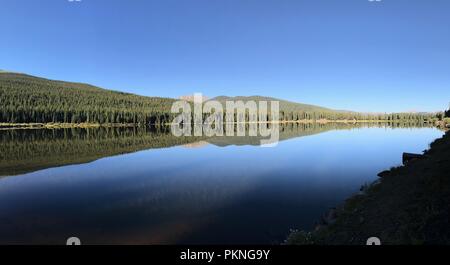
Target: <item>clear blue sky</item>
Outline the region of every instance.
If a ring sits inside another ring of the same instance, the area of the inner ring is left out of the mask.
[[[83,0],[79,2],[64,0],[0,0],[0,68],[61,80],[86,82],[103,87],[145,95],[175,97],[200,91],[208,96],[227,95],[264,95],[339,109],[362,111],[433,111],[447,108],[450,100],[450,0],[383,0],[379,2],[364,0],[171,0]]]

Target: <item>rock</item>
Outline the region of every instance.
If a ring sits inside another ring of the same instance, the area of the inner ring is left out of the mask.
[[[423,156],[422,154],[405,153],[403,153],[402,157],[402,161],[404,165],[405,165],[411,161],[414,160],[424,157]]]
[[[384,170],[386,171],[383,171],[377,174],[378,176],[382,178],[390,175],[390,171],[388,170]]]

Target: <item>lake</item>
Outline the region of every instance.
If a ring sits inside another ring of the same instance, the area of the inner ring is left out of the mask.
[[[376,181],[378,172],[401,164],[402,152],[419,153],[428,148],[429,143],[442,136],[443,132],[435,128],[423,126],[354,124],[289,124],[281,127],[279,144],[272,148],[261,148],[257,137],[173,137],[168,128],[144,129],[133,128],[0,130],[0,244],[65,244],[67,237],[77,236],[85,244],[281,244],[291,229],[311,230],[327,210],[340,204],[351,195],[357,193],[362,185]]]

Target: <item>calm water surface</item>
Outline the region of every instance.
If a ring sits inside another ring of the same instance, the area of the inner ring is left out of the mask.
[[[41,243],[64,244],[68,237],[77,236],[86,244],[107,243],[145,244],[204,243],[281,243],[291,228],[311,230],[322,214],[359,190],[361,185],[374,181],[378,172],[400,164],[402,152],[418,153],[427,148],[429,143],[444,134],[435,128],[382,128],[361,126],[357,128],[306,129],[302,128],[286,129],[282,135],[283,140],[275,148],[264,148],[246,143],[244,138],[237,140],[211,139],[189,140],[185,143],[172,140],[167,133],[141,133],[121,131],[117,134],[76,131],[43,131],[0,132],[2,151],[0,164],[0,243]]]

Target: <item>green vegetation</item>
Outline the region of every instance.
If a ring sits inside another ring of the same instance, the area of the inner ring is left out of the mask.
[[[166,98],[146,97],[125,93],[107,90],[85,84],[50,80],[17,73],[5,72],[0,72],[0,122],[8,123],[97,123],[101,124],[108,123],[158,124],[171,121],[170,108],[174,100]]]
[[[126,93],[108,90],[86,84],[51,80],[18,73],[0,71],[0,123],[6,124],[6,127],[14,127],[14,124],[42,124],[46,123],[63,124],[78,124],[82,123],[93,124],[132,124],[141,126],[166,124],[172,121],[175,115],[169,112],[175,99],[154,97],[147,97]],[[317,106],[298,103],[266,97],[257,96],[247,97],[229,97],[221,96],[213,99],[223,102],[227,100],[267,100],[278,100],[280,104],[280,121],[286,121],[323,120],[342,121],[346,120],[402,122],[434,122],[438,117],[442,118],[443,113],[398,113],[386,114],[360,113],[348,111],[338,111]]]
[[[280,121],[287,121],[318,120],[329,120],[333,121],[344,120],[381,121],[390,122],[411,122],[415,123],[432,122],[443,113],[389,113],[391,114],[383,113],[361,113],[349,111],[334,110],[318,106],[292,102],[269,97],[254,96],[246,97],[241,96],[235,97],[220,96],[212,99],[223,103],[229,100],[235,101],[240,100],[245,102],[250,100],[261,101],[265,101],[269,102],[274,100],[279,101],[280,113]]]
[[[299,231],[293,231],[287,240],[288,244],[346,245],[353,244],[359,245],[364,244],[369,237],[376,236],[385,244],[449,244],[450,240],[450,185],[450,131],[443,138],[435,140],[422,158],[408,162],[405,166],[397,167],[379,174],[381,178],[376,182],[364,188],[361,194],[356,195],[347,200],[343,205],[334,211],[332,220],[328,220],[311,232]]]

